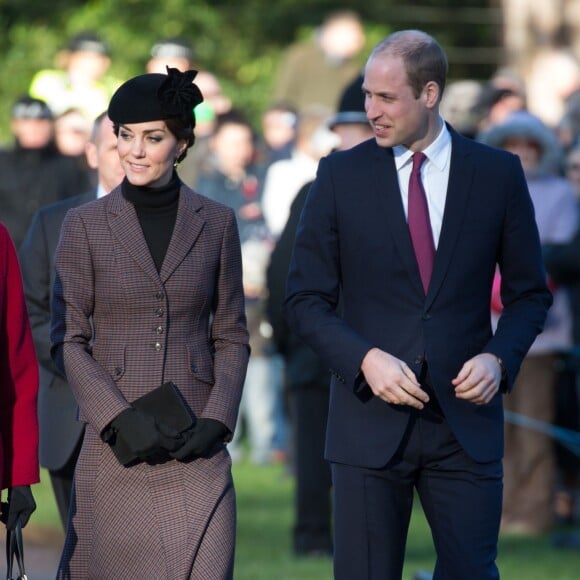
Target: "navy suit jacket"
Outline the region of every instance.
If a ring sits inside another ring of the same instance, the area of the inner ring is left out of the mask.
[[[96,189],[41,208],[35,214],[19,252],[26,299],[40,371],[40,381],[38,407],[40,432],[40,462],[42,466],[54,471],[63,467],[72,455],[84,431],[84,424],[77,420],[77,404],[70,387],[53,363],[50,353],[51,294],[55,276],[54,258],[60,235],[62,223],[68,210],[96,199],[97,193]]]
[[[395,452],[407,426],[410,408],[388,404],[373,395],[360,370],[364,355],[375,346],[405,361],[418,376],[426,356],[433,388],[447,420],[461,446],[476,461],[485,462],[500,459],[503,453],[503,417],[501,393],[482,406],[456,398],[451,381],[469,358],[486,351],[501,357],[509,374],[501,389],[510,389],[522,360],[535,337],[541,331],[552,297],[546,285],[534,212],[518,157],[462,137],[451,129],[452,153],[445,209],[430,287],[425,297],[404,213],[392,149],[379,147],[374,140],[322,159],[301,218],[289,274],[285,312],[291,328],[325,360],[333,372],[326,452],[328,460],[358,466],[383,467]],[[490,295],[496,263],[503,274],[502,297],[505,309],[494,336],[490,320]],[[340,294],[343,300],[340,315],[336,309]]]

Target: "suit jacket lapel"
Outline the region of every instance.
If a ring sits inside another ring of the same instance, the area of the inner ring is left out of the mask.
[[[423,288],[417,263],[409,232],[408,226],[405,216],[392,149],[388,148],[383,148],[376,146],[376,152],[373,170],[377,187],[377,194],[385,211],[389,231],[392,236],[398,252],[412,280],[422,294]]]
[[[204,226],[205,222],[200,216],[198,212],[202,205],[199,197],[195,195],[187,188],[182,186],[180,195],[179,206],[175,226],[165,258],[162,265],[160,275],[163,282],[167,280],[183,260],[197,239]]]
[[[443,282],[453,254],[457,246],[458,237],[463,223],[463,219],[472,190],[472,182],[474,174],[473,160],[468,147],[466,147],[467,141],[450,128],[452,139],[452,148],[448,187],[440,237],[435,259],[434,267],[427,297],[426,307],[429,307],[435,298]]]

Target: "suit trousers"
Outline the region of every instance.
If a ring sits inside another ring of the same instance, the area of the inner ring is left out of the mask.
[[[334,580],[397,580],[401,578],[414,493],[416,488],[433,537],[437,556],[434,574],[434,580],[488,580],[500,577],[495,563],[502,502],[502,460],[478,464],[464,452],[449,427],[435,399],[432,395],[431,401],[421,412],[409,408],[409,422],[397,452],[383,468],[376,469],[332,463],[334,498]]]

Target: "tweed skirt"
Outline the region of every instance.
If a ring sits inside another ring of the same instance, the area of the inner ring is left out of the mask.
[[[141,580],[149,579],[230,579],[233,575],[236,518],[235,495],[231,473],[231,461],[226,448],[209,457],[183,463],[174,460],[158,465],[141,464],[127,468],[118,463],[108,445],[102,442],[93,429],[88,425],[75,474],[73,495],[63,552],[57,575],[57,579],[90,580],[117,578]]]

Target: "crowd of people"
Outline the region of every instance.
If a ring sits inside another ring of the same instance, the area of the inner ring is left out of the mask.
[[[153,46],[144,73],[124,82],[109,76],[110,49],[97,34],[83,33],[72,38],[54,70],[39,71],[11,110],[14,145],[1,151],[0,316],[4,335],[18,338],[2,342],[2,484],[10,492],[1,516],[9,527],[26,524],[35,507],[30,486],[38,481],[38,463],[48,470],[66,537],[58,578],[112,577],[122,568],[128,577],[232,578],[236,513],[231,462],[285,463],[296,484],[292,551],[298,556],[335,556],[335,577],[351,580],[368,567],[400,576],[413,486],[417,487],[435,539],[438,559],[434,577],[495,577],[496,534],[545,535],[564,524],[580,527],[580,457],[546,432],[556,424],[577,433],[580,426],[580,223],[580,85],[566,99],[560,121],[553,125],[528,110],[525,82],[505,69],[486,81],[447,81],[446,57],[434,39],[416,30],[394,34],[374,48],[364,66],[365,28],[356,13],[331,13],[313,38],[290,47],[273,82],[272,100],[256,128],[223,91],[217,76],[201,66],[186,38],[163,38]],[[162,392],[161,405],[185,405],[191,423],[183,428],[139,408],[140,398]],[[427,250],[412,232],[417,175],[430,222]],[[456,516],[442,517],[439,506],[463,501]],[[466,487],[481,483],[477,505],[469,504]],[[427,155],[417,169],[410,153]],[[372,504],[383,514],[367,522]],[[111,527],[126,530],[121,538],[108,533]],[[548,429],[533,429],[524,420],[531,419]],[[432,254],[424,271],[422,252]]]

